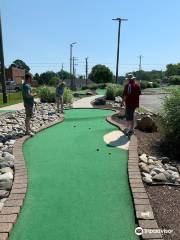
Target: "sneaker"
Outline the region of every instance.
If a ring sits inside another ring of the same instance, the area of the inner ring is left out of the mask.
[[[129,132],[129,129],[127,128],[126,127],[123,131],[125,135]]]
[[[126,133],[129,137],[130,136],[134,134],[134,130],[132,129],[131,129]]]

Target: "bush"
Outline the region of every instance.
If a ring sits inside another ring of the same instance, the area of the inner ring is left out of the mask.
[[[38,93],[38,95],[42,103],[48,102],[49,103],[54,103],[56,99],[55,92],[55,88],[50,88],[46,86],[39,88]],[[71,103],[73,99],[72,91],[66,88],[65,88],[63,97],[64,101],[64,103]]]
[[[123,87],[121,85],[113,84],[109,84],[106,91],[106,99],[109,100],[115,100],[115,97],[118,96],[122,96],[123,91]]]
[[[165,140],[169,143],[168,147],[174,149],[171,151],[175,151],[177,155],[179,155],[180,157],[180,106],[180,90],[172,90],[170,96],[167,96],[164,101],[163,110],[161,114],[160,115],[160,120],[162,124]]]
[[[159,88],[160,86],[157,82],[153,82],[152,87],[155,88]]]
[[[169,79],[169,83],[173,85],[180,85],[180,76],[178,75],[172,75],[174,76],[170,76]]]
[[[72,103],[73,99],[73,95],[71,90],[67,88],[65,88],[63,97],[64,103]]]
[[[81,90],[85,90],[88,89],[88,86],[82,86]]]
[[[142,90],[147,88],[147,82],[145,81],[141,81],[140,84],[140,86]]]
[[[42,103],[49,102],[47,103],[51,103],[55,102],[55,90],[54,92],[49,88],[46,86],[39,88],[38,91],[38,95]]]

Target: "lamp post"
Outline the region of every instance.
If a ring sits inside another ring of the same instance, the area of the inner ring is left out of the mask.
[[[119,25],[118,23],[118,36],[117,51],[117,55],[116,70],[116,85],[118,82],[118,77],[119,63],[119,54],[120,40],[120,36],[121,22],[124,21],[128,21],[128,19],[117,18],[115,19],[111,19],[117,21],[118,21]]]
[[[78,42],[74,42],[70,44],[70,76],[71,80],[70,87],[72,91],[74,87],[73,84],[74,86],[73,82],[72,69],[72,51],[73,45],[74,45]]]

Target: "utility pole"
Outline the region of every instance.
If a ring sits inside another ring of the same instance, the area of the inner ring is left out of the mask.
[[[85,58],[86,62],[86,66],[85,70],[86,76],[85,74],[86,83],[86,87],[88,83],[88,57]]]
[[[72,59],[73,61],[72,56],[72,49],[74,44],[75,46],[76,42],[74,42],[70,44],[70,76],[71,80],[70,87],[72,91],[73,89],[73,81],[72,68]]]
[[[4,61],[3,46],[2,30],[1,21],[1,14],[0,16],[0,79],[2,86],[3,99],[3,103],[7,103],[7,99],[6,86],[5,68]]]
[[[111,19],[117,21],[118,21],[119,25],[118,23],[118,37],[117,50],[117,54],[116,69],[116,85],[118,82],[118,78],[119,64],[119,55],[120,41],[120,36],[121,22],[124,21],[128,21],[128,19],[117,18],[115,19]]]
[[[139,58],[139,73],[142,69],[142,57],[144,56],[140,55]]]
[[[139,79],[141,83],[141,78],[142,64],[142,57],[144,56],[140,55],[139,56]]]
[[[75,83],[76,75],[76,71],[75,66],[77,66],[77,64],[75,64],[75,61],[78,60],[74,57],[73,56],[72,61],[73,75],[72,88],[72,90],[76,90],[76,81]]]
[[[62,75],[61,77],[63,81],[64,79],[63,73],[64,69],[64,64],[62,63],[61,71]]]

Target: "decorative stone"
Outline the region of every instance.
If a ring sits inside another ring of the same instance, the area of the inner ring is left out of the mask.
[[[144,178],[143,176],[143,181],[146,183],[151,184],[152,182],[152,177],[150,176],[145,176]]]
[[[10,190],[12,186],[12,180],[9,180],[5,181],[0,181],[0,190]]]
[[[5,190],[0,190],[0,199],[5,198],[7,198],[9,194],[9,192]]]
[[[149,173],[149,169],[148,165],[147,165],[143,162],[141,162],[140,161],[139,166],[141,170],[142,171],[148,173]]]
[[[139,158],[141,162],[143,162],[147,164],[148,163],[148,159],[146,155],[147,154],[142,154]]]
[[[0,175],[0,181],[12,180],[13,178],[13,174],[11,172],[7,172],[5,173]]]
[[[153,132],[157,131],[157,127],[154,121],[151,116],[147,115],[148,116],[144,116],[140,119],[137,119],[137,124],[136,128],[143,131]]]
[[[159,182],[166,182],[167,180],[166,176],[162,173],[158,173],[160,174],[156,174],[156,175],[152,177],[153,180]]]
[[[153,171],[157,173],[157,174],[165,172],[165,170],[163,168],[159,167],[155,167],[154,166]]]

